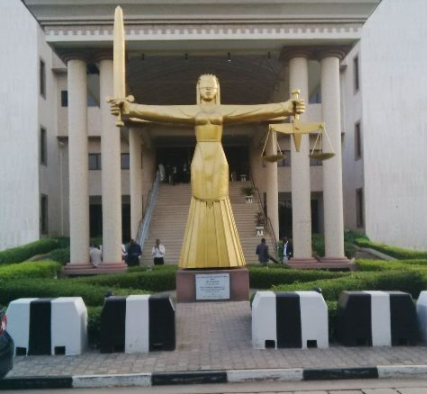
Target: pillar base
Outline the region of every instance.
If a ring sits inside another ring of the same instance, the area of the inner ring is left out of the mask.
[[[69,263],[63,267],[62,272],[63,276],[91,275],[103,274],[114,273],[118,273],[123,272],[127,270],[127,265],[122,262],[120,263],[102,263],[95,267],[91,264],[84,263],[82,264],[73,264]]]
[[[292,258],[288,263],[291,268],[300,269],[317,269],[340,270],[355,270],[355,266],[354,261],[350,260],[345,257],[337,258],[327,257],[329,258],[322,258],[319,260],[312,258]]]
[[[184,303],[195,302],[218,301],[249,301],[249,272],[247,268],[237,268],[235,269],[210,269],[196,270],[180,269],[176,275],[176,280],[177,302]]]

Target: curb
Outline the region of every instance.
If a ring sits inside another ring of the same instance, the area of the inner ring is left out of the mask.
[[[313,368],[237,370],[225,371],[212,371],[167,372],[155,373],[102,375],[57,376],[23,377],[11,377],[0,380],[0,390],[50,389],[71,388],[94,388],[117,387],[144,387],[174,385],[208,384],[223,383],[238,383],[268,381],[306,381],[329,380],[364,379],[374,379],[425,378],[427,371],[427,365],[392,365],[361,368]]]

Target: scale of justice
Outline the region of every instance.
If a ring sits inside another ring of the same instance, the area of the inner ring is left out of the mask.
[[[266,153],[266,149],[269,138],[274,138],[272,133],[277,132],[289,135],[292,135],[296,151],[300,151],[302,135],[305,134],[318,134],[313,147],[310,152],[309,157],[313,159],[321,160],[321,161],[329,159],[335,156],[334,150],[326,129],[325,123],[321,123],[301,122],[299,118],[299,114],[295,114],[293,123],[271,124],[269,125],[269,129],[261,155],[263,161],[272,163],[280,161],[286,158],[281,149],[276,138],[276,141],[279,154],[267,155]],[[299,88],[292,91],[292,96],[294,100],[298,99],[300,92]],[[329,152],[324,152],[323,147],[324,141],[326,138],[329,148]],[[321,149],[316,150],[317,146]]]

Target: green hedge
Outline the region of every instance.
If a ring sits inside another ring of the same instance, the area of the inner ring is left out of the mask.
[[[8,304],[15,299],[24,298],[45,298],[68,297],[82,297],[87,306],[102,306],[105,293],[110,290],[116,295],[143,294],[148,294],[148,292],[139,289],[123,288],[116,288],[109,286],[99,286],[82,283],[78,283],[77,281],[68,279],[46,279],[35,278],[31,279],[0,280],[0,304]]]
[[[8,280],[20,278],[55,278],[61,270],[62,266],[60,263],[52,261],[39,261],[35,262],[26,262],[15,264],[0,266],[0,280]]]
[[[427,269],[427,260],[397,260],[393,261],[371,260],[356,260],[356,266],[358,271],[387,271],[398,270],[402,271],[409,270]]]
[[[297,282],[301,282],[301,283],[313,281],[319,279],[328,279],[337,278],[350,275],[348,272],[338,272],[314,270],[285,269],[281,266],[270,266],[269,268],[257,266],[259,267],[249,267],[250,279],[250,287],[254,289],[267,289],[274,285],[289,284]]]
[[[52,260],[60,263],[64,265],[71,261],[70,260],[70,249],[71,248],[67,247],[65,248],[61,248],[55,249],[49,253],[46,257],[50,260]]]
[[[98,306],[94,307],[88,307],[88,337],[89,346],[92,348],[99,348],[100,342],[100,338],[101,316],[102,306]]]
[[[310,290],[317,287],[322,289],[325,300],[333,301],[337,301],[340,294],[344,291],[357,291],[372,290],[395,291],[401,291],[410,293],[414,298],[418,298],[420,292],[427,289],[427,275],[425,271],[397,271],[367,272],[353,273],[345,277],[333,279],[319,280],[303,283],[296,283],[288,285],[273,286],[271,290],[276,292],[287,291],[297,291]]]
[[[46,238],[25,245],[5,250],[0,253],[0,264],[11,263],[19,263],[24,261],[36,255],[45,254],[53,250],[58,248],[60,245],[60,240],[51,238]]]
[[[323,234],[312,234],[312,246],[313,254],[318,257],[325,257],[325,242]],[[356,252],[356,248],[353,243],[353,233],[349,232],[345,232],[344,239],[344,252],[346,257],[350,259],[354,257]]]
[[[137,267],[129,269],[128,272],[120,274],[113,274],[99,275],[88,277],[84,277],[72,279],[73,282],[102,286],[106,286],[118,288],[126,288],[143,289],[150,292],[159,292],[172,290],[176,289],[175,276],[177,270],[177,266],[163,266],[161,267],[155,267],[151,270],[144,269],[143,267]]]
[[[358,238],[354,241],[357,246],[374,249],[392,257],[402,260],[417,259],[427,259],[427,251],[419,251],[409,250],[397,247],[387,245],[370,241],[362,238]]]

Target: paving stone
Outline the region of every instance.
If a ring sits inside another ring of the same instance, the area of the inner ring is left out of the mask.
[[[402,394],[426,394],[427,392],[427,388],[425,387],[421,388],[399,388],[397,392],[397,393]]]
[[[396,394],[400,393],[398,391],[394,389],[381,388],[379,389],[364,389],[364,394]]]

